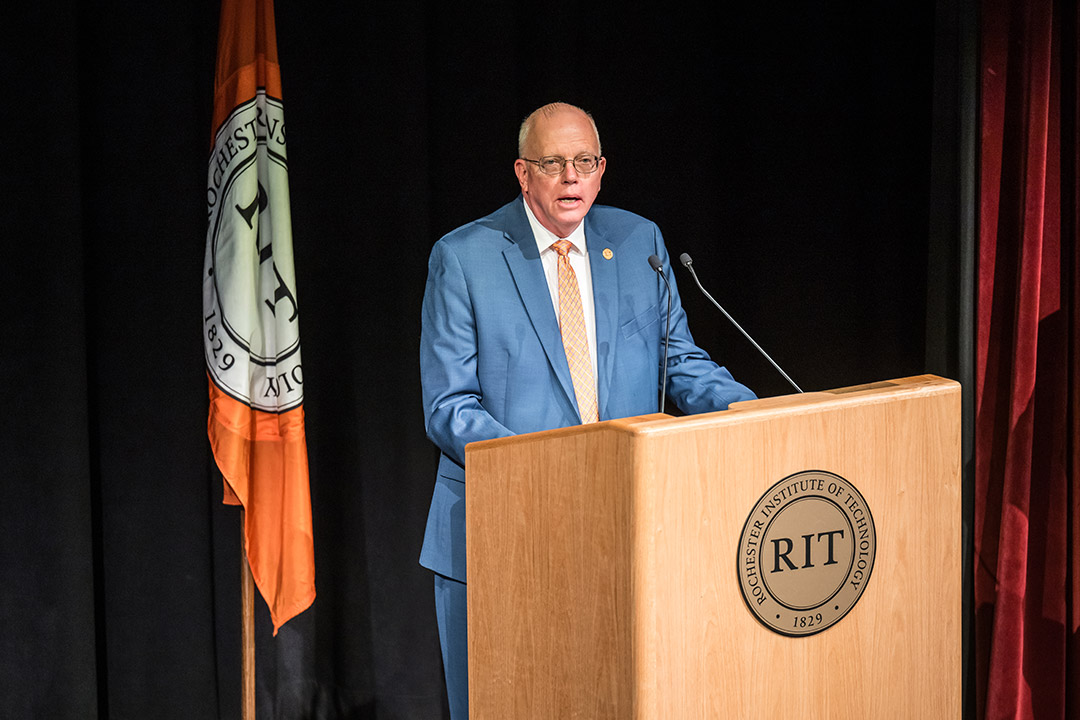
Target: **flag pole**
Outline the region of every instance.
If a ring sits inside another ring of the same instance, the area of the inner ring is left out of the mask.
[[[255,650],[254,605],[255,587],[252,573],[247,558],[245,542],[245,510],[241,507],[240,516],[241,544],[241,632],[242,654],[242,720],[256,720],[255,688]]]

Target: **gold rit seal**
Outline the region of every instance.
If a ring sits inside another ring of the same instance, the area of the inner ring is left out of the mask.
[[[873,519],[865,499],[849,481],[831,472],[810,470],[794,474],[778,482],[761,497],[747,518],[739,542],[737,568],[741,592],[749,610],[766,627],[782,635],[805,636],[820,632],[843,619],[860,598],[870,578],[876,551],[876,533]]]

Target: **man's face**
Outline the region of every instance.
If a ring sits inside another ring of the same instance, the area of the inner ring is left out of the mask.
[[[579,173],[571,162],[567,162],[562,172],[557,175],[544,175],[535,164],[519,159],[515,161],[515,169],[525,201],[541,224],[560,238],[567,237],[579,224],[592,206],[600,188],[606,160],[601,157],[597,170],[588,174]],[[566,108],[549,117],[537,116],[528,136],[525,157],[534,160],[548,156],[558,156],[570,160],[584,153],[599,155],[598,141],[591,122],[582,112]]]

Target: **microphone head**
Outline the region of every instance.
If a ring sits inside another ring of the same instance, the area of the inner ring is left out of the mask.
[[[660,272],[662,268],[662,262],[658,256],[654,254],[649,256],[648,261],[651,267],[655,271]]]
[[[689,268],[692,263],[692,260],[688,253],[685,252],[680,255],[679,260],[682,265]]]

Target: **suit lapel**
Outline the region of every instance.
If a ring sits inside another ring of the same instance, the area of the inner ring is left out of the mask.
[[[553,371],[572,406],[576,409],[576,400],[561,335],[536,242],[520,198],[509,210],[504,233],[511,242],[503,254],[528,315]]]
[[[585,218],[586,243],[588,247],[594,297],[597,355],[597,398],[600,420],[608,419],[606,411],[609,399],[614,361],[613,357],[618,325],[618,301],[619,295],[617,265],[619,258],[612,253],[615,249],[610,238],[594,223],[590,221],[591,214]]]

